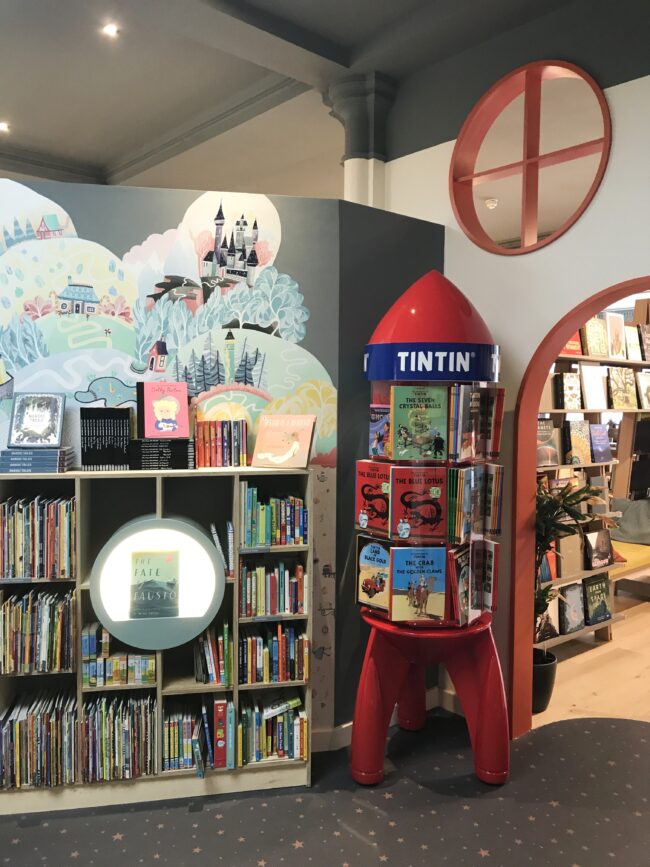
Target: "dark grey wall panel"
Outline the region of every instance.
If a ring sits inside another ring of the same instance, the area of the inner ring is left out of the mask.
[[[441,226],[347,203],[340,202],[339,364],[337,474],[337,556],[336,681],[335,722],[341,724],[351,720],[367,634],[356,604],[356,581],[354,557],[354,462],[368,455],[368,411],[370,388],[363,372],[363,350],[377,324],[394,301],[419,277],[433,268],[443,271],[444,230]]]
[[[578,0],[573,3],[414,74],[402,84],[388,120],[388,160],[394,159],[455,138],[472,106],[494,82],[511,70],[531,61],[546,59],[560,59],[572,62],[585,69],[604,88],[650,74],[650,2],[643,0]]]

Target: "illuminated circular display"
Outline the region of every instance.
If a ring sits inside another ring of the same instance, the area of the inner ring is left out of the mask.
[[[160,650],[180,645],[194,638],[212,622],[223,600],[225,585],[224,569],[211,539],[198,524],[185,520],[150,516],[136,519],[121,527],[102,548],[93,566],[90,582],[91,600],[96,613],[103,626],[116,638],[139,649]]]

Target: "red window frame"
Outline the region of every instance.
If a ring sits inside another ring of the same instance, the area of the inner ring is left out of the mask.
[[[585,71],[567,61],[536,61],[518,68],[501,79],[479,100],[466,119],[455,145],[451,161],[449,183],[451,201],[456,219],[467,236],[482,249],[501,255],[521,255],[547,246],[571,227],[588,207],[602,180],[607,164],[611,147],[611,119],[604,92]],[[542,81],[555,78],[580,78],[589,85],[600,106],[603,122],[603,136],[587,141],[540,155],[540,126]],[[597,153],[601,155],[597,171],[588,192],[574,213],[557,229],[541,241],[538,236],[538,201],[540,169]],[[502,248],[487,234],[480,222],[474,200],[474,186],[519,174],[522,176],[521,229],[521,246],[517,248]],[[523,92],[524,100],[522,158],[515,162],[476,172],[475,167],[481,145],[495,120],[508,105]]]

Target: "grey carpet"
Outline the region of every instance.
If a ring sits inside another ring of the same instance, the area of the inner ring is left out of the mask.
[[[512,777],[506,786],[493,788],[475,780],[465,723],[457,717],[435,715],[429,719],[425,733],[394,732],[388,745],[386,782],[375,788],[357,787],[349,777],[346,751],[314,757],[314,788],[277,791],[237,797],[225,796],[180,802],[0,819],[0,863],[20,867],[86,867],[137,867],[141,865],[256,867],[352,867],[358,865],[484,865],[576,867],[646,867],[650,862],[650,724],[623,720],[597,719],[564,721],[534,731],[512,744]]]

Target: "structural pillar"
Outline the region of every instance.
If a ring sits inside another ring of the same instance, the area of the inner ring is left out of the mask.
[[[324,97],[325,104],[331,108],[331,115],[341,122],[345,131],[345,152],[342,157],[344,168],[344,198],[349,201],[382,208],[385,203],[386,122],[396,94],[396,85],[389,79],[377,73],[353,75],[330,85]]]

